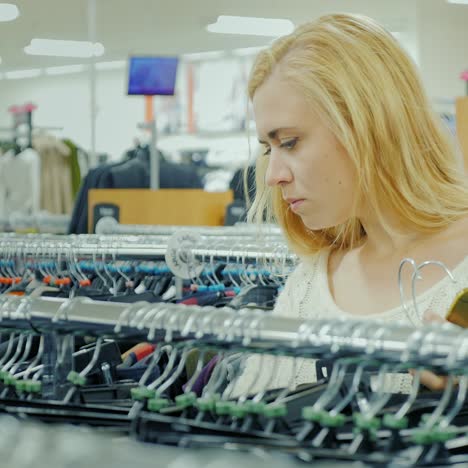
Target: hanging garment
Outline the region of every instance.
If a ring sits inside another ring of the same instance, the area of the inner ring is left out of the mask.
[[[78,192],[80,187],[81,181],[81,168],[79,162],[78,151],[78,147],[70,140],[66,139],[62,141],[69,149],[70,151],[68,160],[70,165],[71,175],[71,181],[72,195],[74,200]]]
[[[53,214],[70,214],[73,208],[73,200],[71,182],[72,181],[71,170],[69,158],[70,154],[70,149],[61,141],[51,136],[41,136],[35,138],[33,143],[39,154],[41,159],[41,186],[40,209]]]
[[[34,150],[29,148],[16,155],[14,151],[10,151],[3,155],[0,161],[0,216],[5,217],[9,217],[12,213],[33,214],[39,212],[40,186],[40,159],[38,153]]]

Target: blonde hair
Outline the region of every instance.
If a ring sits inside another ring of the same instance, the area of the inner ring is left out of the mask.
[[[368,208],[377,214],[379,220],[388,232],[393,232],[384,213],[390,210],[396,214],[403,226],[427,234],[434,233],[468,213],[468,189],[457,159],[453,140],[433,110],[425,93],[414,64],[391,34],[371,19],[359,15],[331,14],[297,28],[292,34],[280,38],[257,56],[249,81],[249,99],[276,68],[315,108],[347,152],[356,169],[358,180],[355,208],[365,199]],[[270,222],[276,220],[282,227],[292,248],[299,254],[313,253],[325,247],[348,249],[356,245],[366,234],[355,213],[342,225],[315,231],[308,230],[300,218],[289,209],[283,200],[279,187],[267,188],[264,180],[268,161],[266,157],[259,157],[256,168],[257,194],[249,213],[249,220],[260,222],[266,216]]]

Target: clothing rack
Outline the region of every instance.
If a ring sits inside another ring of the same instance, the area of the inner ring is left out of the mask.
[[[33,125],[33,113],[37,108],[37,106],[31,103],[25,103],[27,104],[10,106],[8,110],[13,118],[13,123],[12,127],[0,127],[0,132],[12,133],[12,143],[17,144],[18,138],[27,137],[27,142],[25,146],[29,148],[32,147],[33,133],[34,130],[48,131],[58,131],[63,130],[63,127],[41,126]],[[18,129],[23,126],[25,126],[25,130],[20,133]]]
[[[242,237],[234,242],[232,238],[227,237],[223,243],[219,239],[215,242],[210,238],[188,231],[174,234],[167,242],[162,238],[147,236],[68,236],[52,237],[36,235],[0,235],[0,253],[30,255],[64,256],[68,255],[79,256],[97,256],[126,257],[156,259],[172,257],[179,263],[189,266],[195,260],[201,262],[215,260],[233,261],[238,259],[245,263],[272,262],[276,264],[293,265],[297,262],[297,257],[289,252],[283,243],[277,243],[273,241],[262,245],[254,240],[249,241]],[[215,243],[213,247],[201,247]]]
[[[188,339],[210,337],[211,343],[226,344],[240,342],[249,350],[266,351],[265,344],[270,344],[272,349],[299,355],[315,355],[328,354],[331,348],[336,354],[340,350],[348,356],[377,355],[389,362],[400,362],[402,357],[414,365],[427,365],[428,360],[439,364],[443,361],[448,368],[461,369],[468,365],[468,331],[448,324],[441,326],[428,325],[418,330],[404,324],[373,321],[318,320],[310,321],[269,315],[260,310],[235,310],[228,308],[217,309],[170,304],[136,304],[102,303],[81,298],[65,300],[60,299],[0,297],[0,324],[3,329],[45,329],[51,331],[83,333],[86,329],[96,335],[117,336],[127,333],[138,334],[152,340],[156,331]]]
[[[177,233],[170,237],[164,236],[110,236],[90,235],[76,236],[14,235],[10,234],[0,235],[0,259],[5,260],[9,269],[23,271],[4,275],[6,281],[18,281],[30,274],[26,269],[48,269],[53,262],[52,269],[58,273],[58,279],[62,281],[60,272],[62,264],[72,271],[72,276],[64,279],[70,283],[72,279],[88,281],[82,274],[74,275],[75,266],[79,260],[90,259],[97,269],[102,268],[102,264],[111,264],[117,261],[135,261],[164,262],[175,277],[176,298],[181,299],[183,295],[183,280],[192,280],[199,277],[203,273],[212,274],[215,260],[229,266],[225,273],[232,279],[236,264],[244,270],[254,268],[248,272],[256,275],[261,283],[265,285],[265,275],[271,279],[278,287],[282,285],[290,270],[297,260],[287,249],[285,245],[274,240],[260,245],[258,241],[251,241],[246,237],[216,237],[202,236],[189,231]],[[213,288],[222,287],[221,283],[209,280]],[[240,281],[247,286],[253,284],[247,277]],[[23,262],[27,257],[28,261],[26,268]],[[213,248],[201,248],[210,244]],[[56,276],[47,275],[49,279]],[[119,266],[116,273],[120,273]],[[5,266],[3,261],[0,266]]]
[[[61,140],[45,133],[33,136],[31,120],[31,112],[15,114],[15,118],[25,118],[28,126],[27,135],[27,141],[21,141],[17,134],[1,160],[0,205],[0,215],[5,217],[16,216],[17,214],[34,215],[46,212],[53,214],[69,214],[73,208],[73,200],[80,182],[81,168],[76,147],[70,140]],[[23,217],[22,224],[17,228],[13,222],[3,228],[15,230],[32,230],[42,232],[55,232],[64,234],[69,230],[64,221],[50,225],[38,224],[33,217],[30,221]]]
[[[304,461],[315,461],[315,456],[336,460],[368,460],[372,467],[395,458],[387,449],[395,447],[404,463],[396,466],[407,466],[447,456],[448,443],[459,444],[466,430],[464,405],[468,383],[468,331],[449,324],[432,324],[419,329],[401,323],[334,319],[310,321],[279,316],[257,308],[204,307],[167,303],[122,303],[96,302],[84,297],[70,299],[0,296],[0,325],[3,343],[14,349],[0,354],[0,408],[5,412],[51,421],[95,425],[133,435],[146,442],[194,447],[220,447],[229,442],[244,449],[259,446],[298,455]],[[160,357],[167,352],[168,364],[163,362],[159,376],[148,377],[154,368],[148,362],[145,374],[130,381],[112,378],[107,358],[100,354],[106,340],[112,345],[128,340],[147,345],[152,342],[150,362],[159,365]],[[330,380],[297,386],[291,380],[280,388],[268,388],[278,369],[289,377],[282,363],[293,363],[292,377],[303,358],[325,360],[334,358]],[[422,368],[448,376],[448,384],[441,397],[432,398],[429,406],[418,400],[419,378]],[[412,393],[396,400],[385,389],[385,377],[416,369]],[[245,364],[252,358],[261,360],[256,380],[261,382],[262,390],[243,387],[240,397],[235,390]],[[197,370],[177,394],[164,393],[174,384],[194,347],[198,354]],[[21,248],[48,256],[46,236],[9,236],[18,241],[17,248],[22,259]],[[201,375],[205,352],[215,352],[216,366],[201,392],[195,393],[193,384]],[[86,366],[77,368],[75,345],[83,337],[95,337]],[[86,237],[88,246],[99,245],[99,239],[110,248],[122,238]],[[379,385],[376,390],[368,389],[368,367],[378,368]],[[35,339],[39,349],[26,363],[27,348]],[[0,240],[0,253],[14,252],[15,248]],[[90,369],[107,379],[105,384],[90,377]],[[128,244],[138,244],[143,238],[127,238]],[[261,375],[264,370],[271,375],[264,385]],[[93,391],[105,396],[89,401]],[[67,238],[68,253],[76,241]],[[55,237],[49,244],[56,247],[61,245]],[[426,419],[417,419],[421,408]],[[349,364],[357,366],[348,376]],[[119,401],[120,390],[127,395]]]
[[[138,261],[142,260],[152,262],[166,260],[167,266],[172,267],[175,292],[174,296],[176,300],[183,300],[184,286],[182,278],[189,278],[173,263],[168,262],[167,258],[174,258],[174,254],[186,258],[186,265],[192,266],[194,257],[184,249],[179,249],[178,237],[174,245],[172,238],[153,236],[103,236],[95,235],[77,236],[27,235],[5,234],[0,236],[0,268],[2,284],[7,284],[15,291],[15,285],[26,285],[37,280],[39,274],[39,284],[44,283],[57,289],[66,284],[70,285],[71,295],[78,289],[91,286],[91,282],[78,265],[85,259],[91,259],[94,271],[106,284],[106,294],[117,295],[117,278],[131,282],[119,267],[117,261],[124,260]],[[52,363],[56,360],[57,338],[53,332],[52,320],[53,316],[40,317],[41,326],[46,326],[48,331],[45,335],[44,341],[49,349],[46,380],[50,385],[44,385],[45,396],[54,397],[57,389]],[[237,253],[242,256],[243,263],[253,263],[259,261],[260,247],[247,243],[245,239],[241,239],[237,247],[243,249]],[[98,326],[103,327],[106,323],[99,322],[93,309],[99,303],[95,303],[79,324],[94,335],[94,328]],[[20,310],[26,304],[29,308],[31,298],[27,296],[25,302],[16,303],[7,296],[0,298],[6,299],[2,313],[3,317],[9,317],[12,310]],[[204,267],[204,257],[201,257],[196,273],[200,274]],[[209,245],[212,241],[199,237],[195,240]],[[21,314],[16,317],[13,328],[18,329]],[[118,309],[103,309],[111,311],[110,316],[115,317]],[[275,252],[270,252],[270,260],[273,261],[277,258]],[[208,250],[200,253],[212,255],[217,251]],[[185,233],[182,240],[190,240],[191,236]],[[112,279],[107,268],[114,267]],[[234,238],[227,238],[226,244],[232,243]],[[105,264],[110,266],[104,266],[105,274],[99,274]],[[268,252],[264,251],[262,258],[268,257]],[[58,379],[63,384],[63,372]],[[135,294],[135,300],[142,300]],[[27,319],[24,325],[28,326]]]

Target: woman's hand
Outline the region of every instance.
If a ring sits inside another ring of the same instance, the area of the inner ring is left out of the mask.
[[[448,378],[447,376],[441,376],[433,373],[433,372],[425,370],[421,370],[420,373],[420,382],[426,387],[433,391],[439,392],[444,390],[447,384]],[[415,375],[416,371],[410,369],[410,374]]]
[[[429,371],[424,370],[420,372],[420,382],[426,387],[433,391],[440,391],[444,390],[447,384],[448,377],[435,374]],[[424,323],[439,323],[443,324],[445,321],[443,318],[431,311],[426,311],[423,317]],[[411,374],[414,375],[416,371],[410,371]]]

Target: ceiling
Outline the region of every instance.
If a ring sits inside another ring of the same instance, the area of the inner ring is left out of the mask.
[[[261,37],[215,34],[206,31],[204,26],[215,21],[218,15],[254,16],[291,19],[296,25],[327,12],[336,11],[357,12],[371,16],[380,21],[393,31],[407,30],[413,27],[417,4],[426,1],[445,2],[443,0],[238,0],[234,2],[230,0],[96,0],[96,39],[106,47],[106,54],[98,60],[106,61],[124,59],[131,53],[166,54],[176,54],[256,46],[268,43],[270,39]],[[81,59],[28,56],[22,50],[34,38],[88,40],[88,0],[6,0],[18,4],[21,14],[18,19],[9,23],[0,23],[0,55],[3,60],[0,71],[82,63]]]

